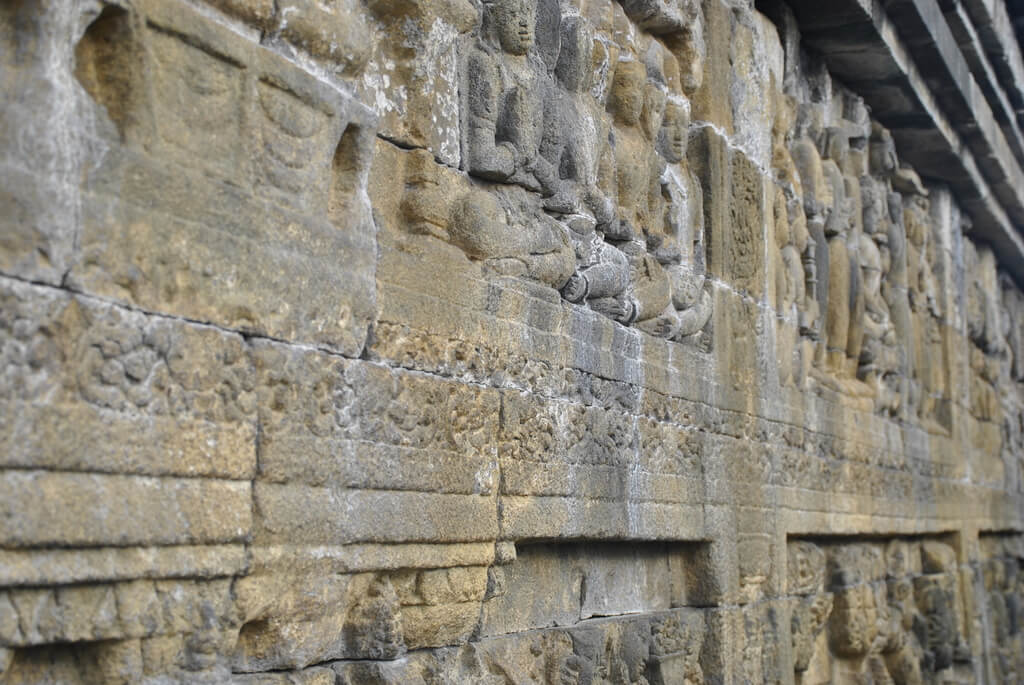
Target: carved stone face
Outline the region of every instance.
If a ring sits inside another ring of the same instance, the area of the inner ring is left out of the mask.
[[[799,541],[788,544],[788,584],[790,592],[801,594],[810,594],[819,591],[823,585],[826,563],[823,551],[817,546],[808,542]]]
[[[680,162],[686,155],[688,143],[688,129],[690,121],[690,113],[688,107],[682,103],[669,101],[666,106],[659,136],[660,150],[667,161],[674,163]]]
[[[890,272],[892,265],[892,260],[891,251],[887,243],[882,242],[878,244],[880,260],[880,268],[882,274],[887,274]]]
[[[535,40],[536,16],[536,0],[496,0],[487,6],[492,20],[502,49],[506,52],[513,55],[525,55],[534,44]]]
[[[915,196],[906,203],[904,209],[904,222],[909,242],[920,249],[924,247],[927,241],[929,229],[928,222],[928,202],[926,198]]]
[[[943,588],[940,582],[930,577],[921,580],[915,590],[915,596],[917,604],[925,618],[927,642],[928,646],[934,650],[953,645],[957,634],[956,620],[952,607],[951,592]]]
[[[794,610],[791,621],[791,629],[793,638],[794,660],[795,671],[806,671],[813,655],[815,639],[824,626],[830,615],[833,607],[833,597],[831,593],[823,593],[803,599]]]
[[[894,141],[890,132],[876,123],[872,130],[869,148],[870,170],[873,175],[887,175],[897,168],[897,160]]]
[[[640,120],[644,105],[644,90],[646,79],[646,71],[644,65],[635,61],[620,61],[616,67],[613,82],[609,103],[609,107],[620,123],[629,126],[636,125]]]
[[[703,275],[684,268],[672,269],[671,276],[674,302],[678,308],[683,309],[695,306],[704,286],[705,277]]]
[[[882,273],[881,264],[881,255],[876,243],[868,237],[862,235],[859,246],[859,256],[862,278],[862,287],[867,294],[877,294],[880,290]]]

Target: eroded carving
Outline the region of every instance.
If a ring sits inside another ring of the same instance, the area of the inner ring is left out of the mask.
[[[792,617],[794,666],[799,682],[819,682],[858,683],[862,682],[912,684],[941,681],[971,659],[964,638],[961,579],[953,548],[937,540],[891,540],[886,543],[866,542],[823,542],[789,541],[790,594],[796,594]]]

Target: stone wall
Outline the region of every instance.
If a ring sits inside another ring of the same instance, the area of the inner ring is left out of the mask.
[[[801,46],[805,7],[705,0],[7,0],[0,12],[0,468],[0,683],[143,683],[334,684],[1011,683],[1024,679],[1024,293],[1014,207],[1024,193],[987,175],[1020,163],[1013,145],[962,178],[941,165],[909,166],[936,150],[907,147],[908,130],[945,124],[908,104],[899,116],[863,98],[898,97],[890,81],[853,88],[829,71],[858,58],[877,69],[877,53]],[[984,126],[959,161],[989,143]]]

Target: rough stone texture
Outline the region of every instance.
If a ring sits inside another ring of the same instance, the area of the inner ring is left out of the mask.
[[[1002,6],[899,0],[874,4],[665,0],[13,0],[0,4],[0,545],[0,683],[309,685],[827,683],[1010,683],[1024,680],[1024,241],[1014,224],[1024,213],[1021,59]]]

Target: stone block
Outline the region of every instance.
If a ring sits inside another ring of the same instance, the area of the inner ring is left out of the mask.
[[[68,584],[90,582],[128,580],[136,578],[208,578],[239,575],[245,572],[250,563],[243,544],[224,545],[198,545],[139,547],[105,547],[86,549],[11,549],[0,551],[0,586],[39,586],[47,584]]]
[[[55,284],[59,283],[72,256],[74,237],[74,226],[71,221],[76,192],[62,180],[37,176],[4,159],[0,164],[0,171],[5,181],[0,193],[0,269],[3,273]],[[19,121],[0,123],[11,135],[19,125]],[[3,118],[14,117],[16,112],[6,112]]]
[[[245,579],[237,585],[244,618],[233,657],[233,670],[243,672],[302,668],[309,665],[342,658],[392,659],[404,653],[406,648],[399,598],[389,579],[375,574],[337,574],[326,576],[278,575],[257,575]]]
[[[579,549],[574,545],[563,546],[539,544],[518,547],[516,560],[504,568],[504,594],[491,598],[484,602],[481,617],[481,632],[483,636],[503,635],[546,626],[556,625],[567,626],[580,621],[584,576],[579,563]]]
[[[0,10],[0,444],[0,680],[6,683],[386,684],[914,682],[1021,679],[1021,459],[1024,431],[1017,296],[1020,246],[1005,229],[1021,213],[1005,152],[986,149],[993,130],[983,92],[963,95],[935,80],[934,41],[891,19],[931,1],[878,5],[670,0],[143,0],[77,3],[15,0]],[[954,100],[952,129],[930,96]],[[998,91],[1005,64],[984,77]],[[992,27],[977,25],[980,40],[992,46]],[[969,61],[986,52],[965,42]]]
[[[418,594],[426,605],[449,604],[482,600],[487,586],[487,567],[456,567],[423,571],[418,575],[417,584]]]
[[[296,671],[241,675],[237,675],[232,678],[232,683],[238,685],[336,685],[336,672],[327,667],[311,667]]]
[[[0,512],[6,521],[0,541],[5,547],[33,547],[63,545],[93,546],[108,545],[198,544],[244,541],[252,532],[252,488],[248,482],[67,473],[31,470],[0,472]]]
[[[467,602],[437,605],[422,605],[406,606],[402,608],[402,625],[406,641],[410,649],[425,648],[434,648],[465,643],[474,634],[480,620],[480,602]]]
[[[491,540],[497,538],[497,518],[495,498],[478,495],[450,495],[410,491],[364,490],[256,482],[253,492],[257,514],[254,542],[261,545],[291,543],[318,545],[334,545],[358,542],[461,542]]]

